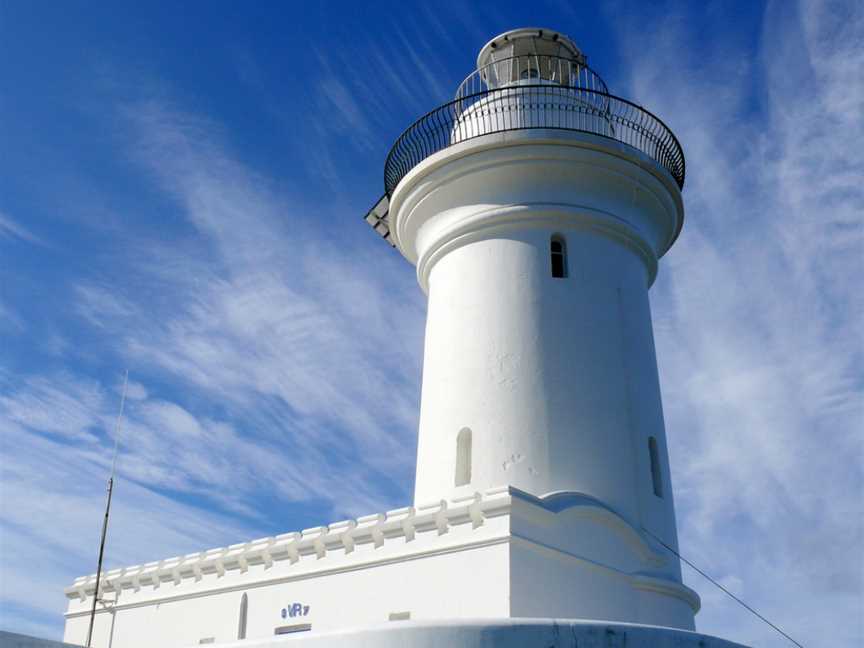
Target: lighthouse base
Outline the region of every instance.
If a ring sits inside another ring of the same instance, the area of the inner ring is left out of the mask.
[[[259,640],[249,640],[221,645],[227,648],[316,648],[337,645],[341,648],[490,648],[635,648],[745,648],[740,644],[693,632],[668,628],[587,620],[535,619],[455,619],[430,622],[393,621],[385,625],[329,632],[290,635]]]
[[[190,645],[231,643],[244,634],[249,646],[288,636],[307,639],[345,631],[347,645],[471,645],[498,632],[521,638],[523,621],[508,627],[506,619],[559,618],[604,619],[583,630],[596,633],[603,623],[633,623],[639,628],[661,627],[692,631],[700,597],[682,583],[676,556],[656,543],[646,531],[590,495],[571,492],[551,493],[538,497],[506,485],[449,500],[404,508],[329,525],[107,572],[94,619],[94,648],[179,648]],[[96,578],[84,577],[66,591],[69,598],[65,641],[83,645],[88,629]],[[555,632],[554,622],[546,620],[529,633]],[[413,633],[409,644],[400,643],[403,628]],[[466,637],[462,643],[451,644],[449,632]],[[380,644],[375,629],[385,623]],[[477,625],[469,619],[491,619]]]

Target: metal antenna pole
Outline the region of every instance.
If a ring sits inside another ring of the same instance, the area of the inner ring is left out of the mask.
[[[128,370],[126,370],[124,380],[120,408],[115,426],[115,435],[110,475],[107,484],[107,502],[103,521],[97,566],[95,590],[91,610],[86,643],[86,648],[90,648],[95,618],[96,608],[99,597],[99,592],[106,537],[112,496],[120,429],[125,403],[128,381]]]

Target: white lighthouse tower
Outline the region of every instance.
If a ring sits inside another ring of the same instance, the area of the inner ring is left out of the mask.
[[[677,550],[677,531],[648,293],[658,271],[658,261],[673,244],[683,225],[684,154],[676,138],[660,119],[627,100],[613,96],[572,40],[553,30],[524,27],[496,36],[479,51],[476,70],[460,86],[455,100],[422,117],[399,138],[388,157],[385,172],[386,194],[366,219],[417,268],[417,278],[428,299],[415,496],[415,504],[442,499],[455,500],[505,484],[554,517],[532,514],[511,522],[512,538],[508,577],[511,616],[602,619],[693,630],[699,597],[681,582],[680,563],[668,550]],[[519,541],[524,532],[535,540],[540,526],[543,549]],[[655,636],[644,645],[661,645]]]
[[[475,95],[446,109],[454,117],[450,145],[424,159],[400,179],[389,201],[393,243],[413,263],[428,300],[415,502],[449,498],[505,484],[540,498],[592,500],[605,513],[587,516],[549,543],[557,548],[602,538],[586,555],[613,569],[599,572],[590,567],[568,577],[568,596],[548,598],[548,581],[561,578],[557,559],[534,559],[525,564],[524,586],[512,594],[530,615],[590,616],[692,628],[696,596],[682,589],[677,560],[651,569],[643,564],[648,529],[672,547],[677,547],[674,509],[648,296],[659,258],[669,249],[682,225],[683,156],[677,142],[660,121],[634,106],[610,96],[573,41],[552,30],[518,29],[495,38],[480,51],[477,70],[462,87],[460,96]],[[620,573],[633,571],[635,565],[682,593],[679,598],[652,594],[634,582],[622,588]],[[620,546],[606,558],[614,535]],[[413,133],[422,138],[425,128],[420,123]],[[486,86],[478,95],[469,85]],[[627,532],[608,533],[616,525]]]
[[[392,184],[388,218],[391,241],[416,268],[428,301],[415,498],[417,504],[507,485],[544,500],[579,502],[591,512],[571,521],[547,539],[551,551],[576,551],[593,562],[565,576],[557,558],[534,556],[513,560],[519,585],[510,596],[526,615],[617,619],[692,629],[698,599],[682,586],[677,559],[651,566],[652,540],[645,529],[676,548],[676,526],[648,295],[661,256],[670,248],[682,226],[683,153],[675,138],[661,121],[635,105],[611,96],[572,40],[551,30],[519,29],[497,36],[479,51],[477,70],[461,85],[457,100],[421,119],[398,141],[387,162],[387,180]],[[654,588],[620,576],[650,572]]]
[[[82,577],[67,588],[66,641],[82,642],[93,619],[93,648],[180,648],[209,643],[251,647],[502,648],[733,648],[734,644],[694,632],[700,597],[682,583],[667,449],[648,295],[661,259],[683,226],[684,153],[671,131],[650,112],[611,93],[572,40],[553,30],[530,28],[503,33],[481,49],[477,65],[452,100],[420,118],[396,141],[385,163],[385,193],[365,219],[415,266],[428,306],[414,504],[399,509]]]

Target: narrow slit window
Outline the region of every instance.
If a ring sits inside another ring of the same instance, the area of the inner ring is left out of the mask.
[[[652,436],[648,441],[650,461],[654,495],[660,498],[663,498],[663,490],[662,477],[660,467],[658,448],[656,439]]]
[[[248,597],[246,593],[243,593],[241,598],[239,616],[238,633],[237,638],[241,640],[246,638],[248,609]]]
[[[472,432],[468,427],[461,429],[457,436],[456,449],[455,480],[455,486],[461,486],[469,484],[471,480],[472,446]]]
[[[553,278],[565,278],[567,274],[566,244],[563,237],[557,236],[552,237],[550,244],[551,264]]]

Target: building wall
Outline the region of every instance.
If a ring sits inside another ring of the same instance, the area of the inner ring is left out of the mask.
[[[622,516],[596,498],[577,493],[559,493],[542,499],[509,487],[492,489],[467,498],[374,515],[323,527],[106,573],[94,634],[93,648],[172,648],[208,640],[219,643],[238,639],[242,596],[247,595],[246,639],[267,639],[281,626],[308,625],[314,634],[386,623],[392,618],[419,621],[478,618],[541,617],[616,619],[691,629],[699,597],[679,583],[677,559],[657,546]],[[70,643],[84,643],[95,578],[79,579],[66,593],[70,599],[65,636]]]
[[[413,619],[462,618],[471,616],[506,617],[509,609],[508,563],[509,495],[505,488],[485,498],[420,509],[402,509],[386,514],[361,518],[352,529],[358,539],[349,552],[342,543],[319,545],[321,552],[301,539],[319,533],[290,534],[299,550],[294,560],[283,554],[269,564],[258,562],[240,567],[238,556],[242,550],[251,562],[256,542],[225,549],[219,571],[212,563],[188,561],[204,565],[198,579],[192,577],[180,558],[162,561],[132,587],[129,575],[148,570],[135,567],[106,574],[109,580],[95,623],[93,648],[172,648],[211,639],[219,643],[237,639],[242,595],[247,594],[247,639],[273,637],[276,627],[309,624],[314,632],[389,622],[390,614]],[[92,596],[92,582],[66,590],[70,600],[64,640],[74,643],[85,642]],[[280,545],[277,541],[269,546],[274,553]],[[346,527],[343,522],[330,527],[335,530]],[[336,532],[318,537],[340,537]],[[299,614],[290,615],[296,603]]]
[[[505,617],[508,609],[506,571],[508,549],[505,543],[477,549],[379,565],[372,568],[326,574],[317,577],[255,587],[254,583],[225,592],[216,592],[124,607],[121,602],[116,611],[99,613],[92,646],[102,648],[166,648],[196,644],[203,639],[212,638],[218,643],[237,639],[241,598],[244,592],[248,597],[247,639],[271,637],[278,626],[309,624],[316,632],[388,622],[389,614],[409,612],[411,619],[460,618],[473,616]],[[88,621],[87,615],[68,620],[65,635],[66,641],[83,643]],[[283,618],[281,611],[294,603],[308,607],[308,615]]]

